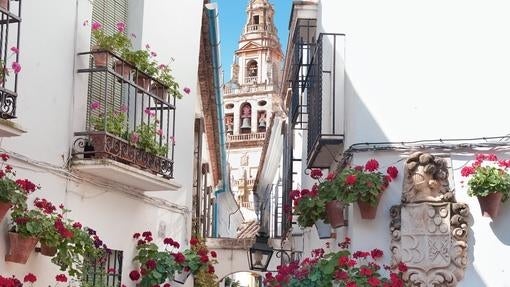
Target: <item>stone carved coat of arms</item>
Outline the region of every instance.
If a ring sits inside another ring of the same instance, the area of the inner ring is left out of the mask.
[[[404,278],[411,286],[429,287],[456,286],[458,282],[462,280],[467,262],[467,225],[466,220],[469,215],[469,210],[466,204],[456,202],[450,187],[447,160],[425,153],[418,152],[411,155],[406,162],[404,189],[402,196],[401,205],[393,206],[390,213],[392,218],[390,227],[391,235],[391,249],[394,263],[403,262],[409,267]]]

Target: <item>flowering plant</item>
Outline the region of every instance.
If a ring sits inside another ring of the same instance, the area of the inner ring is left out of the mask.
[[[373,206],[377,204],[379,196],[388,186],[391,181],[397,177],[398,173],[398,169],[393,166],[388,167],[386,175],[378,171],[379,163],[376,159],[371,159],[363,166],[356,166],[353,168],[345,168],[336,176],[329,174],[327,180],[319,184],[319,195],[327,201],[335,199],[342,201],[344,203],[350,203],[358,201],[366,202]]]
[[[183,265],[186,259],[182,253],[177,251],[180,245],[171,238],[164,238],[165,249],[161,251],[153,241],[152,232],[146,231],[141,234],[136,232],[132,237],[137,240],[136,255],[133,260],[134,261],[140,263],[140,269],[137,269],[130,272],[129,276],[131,280],[138,282],[141,287],[150,287],[161,284],[168,280],[173,280],[175,273],[183,270]]]
[[[214,273],[215,271],[213,264],[217,263],[216,259],[217,255],[215,251],[209,251],[206,246],[204,241],[196,237],[192,237],[190,241],[191,248],[185,250],[183,253],[186,259],[184,266],[185,270],[189,270],[192,274],[196,274],[203,271],[210,273]]]
[[[183,96],[180,91],[179,86],[179,85],[175,80],[171,72],[169,65],[160,64],[158,67],[156,78],[162,84],[163,84],[170,94],[178,98],[180,100]]]
[[[127,106],[122,105],[119,110],[110,110],[106,116],[102,112],[97,116],[91,115],[90,119],[91,125],[96,131],[106,131],[119,137],[126,139],[127,137],[126,126],[127,118],[126,114],[127,110]],[[98,101],[93,101],[90,106],[91,110],[93,111],[101,109],[101,105]]]
[[[92,31],[92,35],[95,41],[96,49],[102,50],[106,50],[112,52],[121,54],[125,51],[129,50],[131,46],[131,42],[125,33],[126,28],[125,24],[121,22],[116,24],[117,31],[110,35],[105,32],[101,23],[97,22],[93,22],[91,26]]]
[[[123,58],[128,62],[134,65],[135,67],[149,76],[154,77],[158,72],[158,64],[155,58],[157,55],[157,53],[151,50],[149,45],[147,44],[144,49],[132,51],[130,50],[124,50],[122,54],[122,58]]]
[[[270,272],[266,274],[264,282],[267,286],[296,287],[314,286],[327,287],[333,286],[333,281],[337,286],[346,287],[366,286],[377,287],[401,287],[405,285],[402,279],[402,274],[408,270],[404,263],[400,263],[395,266],[384,266],[389,273],[389,278],[385,277],[381,274],[381,267],[376,261],[380,259],[383,255],[383,251],[375,249],[369,252],[358,251],[352,254],[347,249],[350,243],[350,239],[346,238],[344,242],[340,243],[341,251],[325,253],[324,249],[317,249],[312,252],[312,257],[306,258],[300,262],[296,261],[286,265],[277,266],[278,273],[274,275]]]
[[[315,184],[310,191],[309,189],[293,190],[290,194],[290,196],[293,201],[293,205],[298,216],[298,222],[300,226],[307,227],[311,227],[319,219],[325,219],[325,199],[318,197],[318,186],[319,185]]]
[[[145,112],[149,117],[149,123],[142,123],[136,127],[136,129],[130,134],[129,138],[130,142],[134,144],[139,148],[149,153],[160,156],[165,156],[167,153],[169,147],[165,144],[160,144],[164,137],[163,130],[157,125],[160,123],[158,119],[153,119],[155,116],[155,112],[146,107]]]
[[[468,184],[469,188],[468,193],[471,196],[476,196],[485,197],[491,193],[500,192],[502,193],[502,201],[506,201],[510,195],[510,176],[508,173],[508,169],[510,166],[510,160],[499,160],[495,154],[476,154],[474,163],[470,166],[463,167],[460,174],[465,177],[470,177]]]
[[[0,59],[0,83],[2,83],[5,81],[6,77],[10,75],[9,67],[5,66],[7,65],[7,61],[5,61],[2,59]],[[16,74],[18,74],[21,70],[21,66],[18,62],[14,61],[12,61],[10,69]],[[7,58],[11,58],[14,55],[19,53],[19,49],[14,46],[10,48],[11,52]]]
[[[40,188],[27,179],[15,179],[16,174],[12,167],[6,163],[9,158],[9,155],[2,153],[0,156],[2,163],[0,166],[0,202],[9,203],[16,208],[21,209],[26,208],[26,202],[28,195],[38,189]]]

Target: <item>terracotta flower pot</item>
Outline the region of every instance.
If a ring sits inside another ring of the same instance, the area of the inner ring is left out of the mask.
[[[57,252],[57,248],[52,246],[49,246],[46,244],[41,243],[40,252],[43,255],[51,257],[55,256],[55,255]]]
[[[114,71],[119,74],[122,75],[123,78],[129,80],[132,69],[133,69],[132,66],[131,66],[126,63],[120,62],[116,62],[114,66]]]
[[[334,200],[327,203],[326,204],[326,212],[328,220],[331,226],[331,227],[336,228],[346,225],[344,223],[344,204],[338,200]]]
[[[142,74],[140,74],[136,76],[136,84],[146,91],[149,91],[150,83],[150,78]],[[139,90],[138,92],[143,92]]]
[[[150,91],[152,93],[156,96],[163,100],[163,101],[168,102],[168,92],[166,88],[160,85],[152,85]]]
[[[7,11],[8,11],[8,7],[9,9],[8,4],[9,0],[0,0],[0,7]]]
[[[91,55],[93,55],[94,65],[97,68],[102,68],[107,67],[107,65],[112,63],[110,59],[112,59],[111,58],[110,54],[106,51],[101,51],[103,52],[98,52]],[[92,51],[98,51],[99,49],[93,46]]]
[[[477,196],[481,210],[483,216],[487,217],[491,217],[492,219],[496,218],[499,212],[501,201],[503,194],[500,192],[494,192],[496,193],[491,193],[485,197]]]
[[[24,237],[18,234],[19,233],[9,232],[10,248],[9,253],[5,255],[5,261],[8,261],[22,264],[26,264],[27,261],[31,253],[34,249],[39,239],[35,237]]]
[[[358,205],[362,219],[369,219],[367,220],[373,219],[376,217],[378,205],[381,197],[382,195],[382,191],[377,197],[376,204],[373,206],[366,202],[358,200]]]
[[[12,204],[4,202],[0,202],[0,221],[2,221],[8,211],[12,206]]]

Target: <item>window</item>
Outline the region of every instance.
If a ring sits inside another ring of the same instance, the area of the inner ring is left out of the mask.
[[[259,16],[257,15],[256,14],[253,18],[253,24],[259,24]]]
[[[121,286],[122,271],[123,251],[117,250],[110,250],[111,252],[106,254],[101,258],[94,261],[89,261],[85,260],[85,269],[83,275],[84,281],[92,286],[118,287]]]
[[[247,68],[248,73],[247,73],[249,77],[256,77],[258,73],[258,65],[256,61],[253,60],[249,62],[248,61]]]

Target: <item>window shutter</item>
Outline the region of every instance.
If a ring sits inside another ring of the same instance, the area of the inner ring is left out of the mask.
[[[122,93],[126,91],[122,84],[112,79],[113,76],[106,73],[91,73],[89,76],[88,109],[89,110],[87,114],[97,116],[104,111],[102,106],[99,110],[90,111],[91,102],[99,102],[101,105],[106,104],[107,112],[114,111],[118,111],[123,104],[125,104]],[[128,10],[128,0],[94,0],[93,4],[92,19],[91,24],[95,22],[101,23],[103,31],[108,34],[112,34],[117,32],[117,23],[122,22],[127,24]],[[91,37],[91,49],[95,44],[94,37]]]

